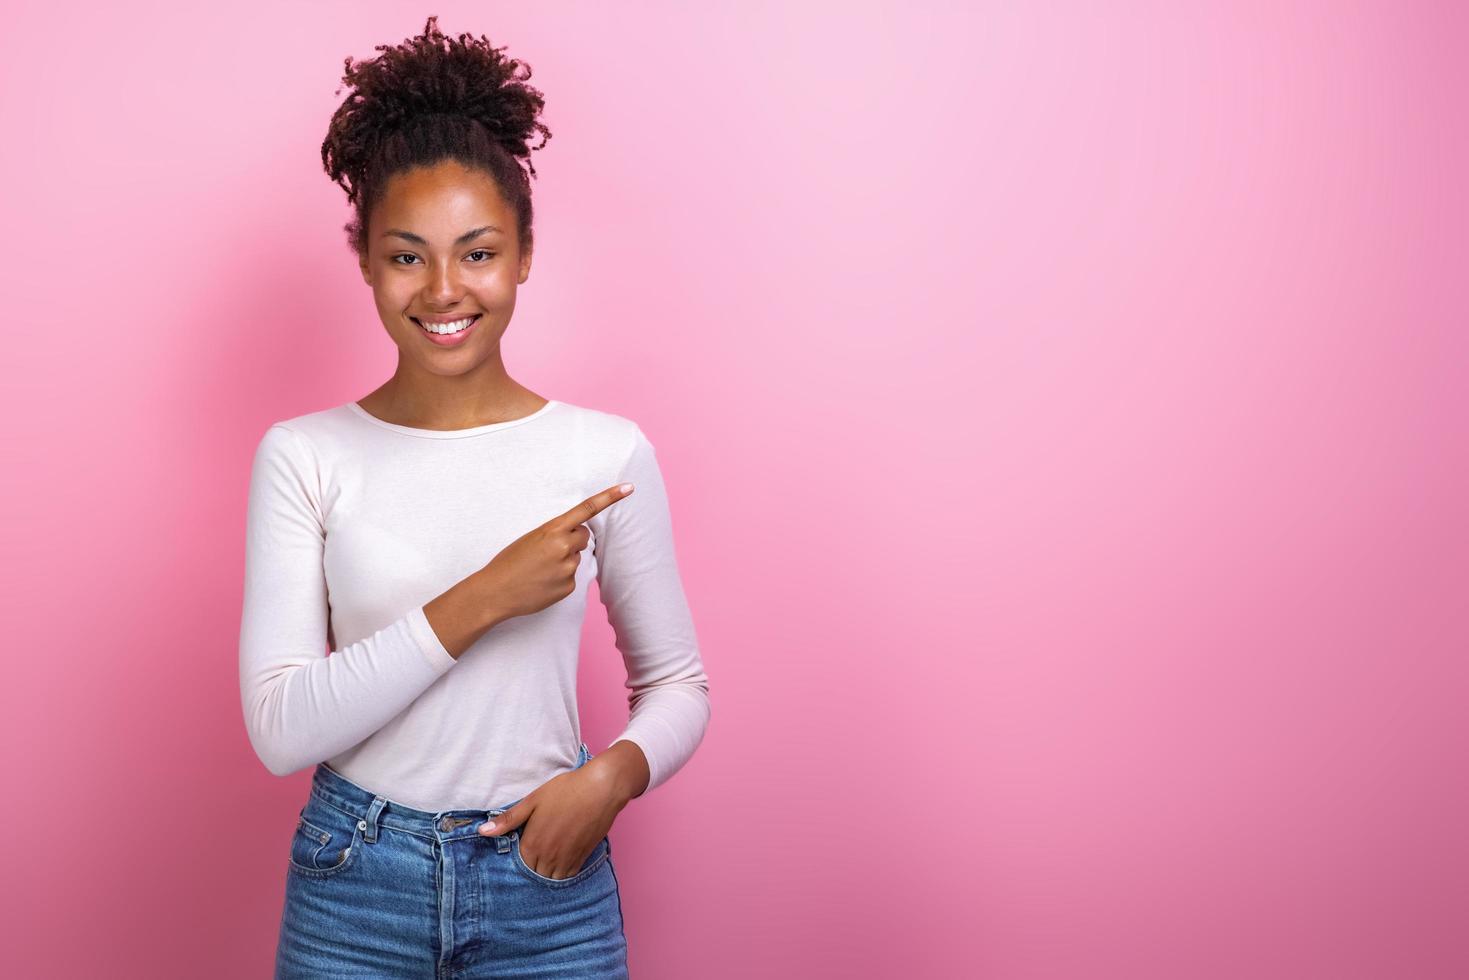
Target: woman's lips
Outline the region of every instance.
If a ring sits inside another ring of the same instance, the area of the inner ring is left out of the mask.
[[[433,344],[443,347],[453,347],[463,343],[474,330],[482,315],[476,314],[470,324],[456,333],[450,334],[438,334],[424,328],[421,322],[415,318],[411,318],[423,336]]]

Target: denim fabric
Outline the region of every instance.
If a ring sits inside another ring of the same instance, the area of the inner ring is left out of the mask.
[[[520,856],[520,827],[496,838],[478,835],[476,826],[521,801],[486,810],[420,811],[361,788],[324,763],[317,765],[308,799],[293,830],[275,969],[276,980],[304,978],[463,978],[627,978],[626,938],[609,837],[601,839],[575,875],[556,880],[535,873]],[[593,757],[583,742],[576,768]]]

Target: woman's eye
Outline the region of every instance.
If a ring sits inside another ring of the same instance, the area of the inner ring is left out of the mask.
[[[391,261],[395,264],[406,265],[415,264],[412,262],[401,262],[398,260],[405,259],[412,260],[418,257],[411,253],[403,253],[392,257]],[[481,261],[487,261],[495,255],[490,250],[479,249],[469,253],[471,257],[475,255],[482,255],[486,257]]]

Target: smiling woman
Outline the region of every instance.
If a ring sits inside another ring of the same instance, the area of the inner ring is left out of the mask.
[[[329,974],[626,977],[626,939],[608,829],[624,806],[665,782],[691,758],[709,723],[708,683],[675,558],[669,502],[652,442],[632,419],[541,396],[509,377],[500,346],[531,268],[530,143],[548,137],[529,67],[467,33],[450,40],[430,17],[424,32],[364,63],[348,59],[345,80],[356,90],[333,115],[321,158],[354,207],[347,238],[399,360],[393,376],[362,399],[271,424],[261,438],[251,471],[240,660],[242,706],[251,743],[270,772],[283,776],[314,764],[310,796],[292,824],[276,968],[278,978]],[[620,736],[594,756],[582,739],[575,696],[580,637],[593,577],[627,669],[629,719]]]
[[[360,401],[365,409],[403,424],[458,428],[534,411],[547,401],[510,378],[501,360],[500,341],[513,315],[517,289],[529,276],[533,254],[532,151],[542,149],[552,133],[538,117],[545,103],[540,91],[528,84],[531,67],[468,33],[448,40],[430,17],[424,33],[366,63],[347,59],[345,81],[357,90],[334,112],[321,154],[327,175],[344,188],[355,213],[344,229],[387,332],[401,352],[396,376]]]

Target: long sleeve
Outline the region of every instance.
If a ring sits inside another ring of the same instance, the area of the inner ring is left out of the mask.
[[[610,506],[594,541],[599,591],[627,671],[630,712],[628,725],[615,741],[631,741],[642,749],[650,765],[650,782],[643,795],[665,782],[690,759],[706,731],[710,715],[707,675],[703,666],[693,622],[677,567],[668,497],[653,446],[639,428],[635,428],[634,446],[618,480],[636,484],[633,493]]]
[[[246,527],[244,591],[239,653],[242,708],[251,745],[268,770],[280,777],[327,759],[361,742],[396,716],[456,663],[429,625],[421,604],[371,635],[327,655],[329,609],[323,561],[325,537],[319,471],[304,437],[284,424],[268,427],[256,450],[251,470]]]

